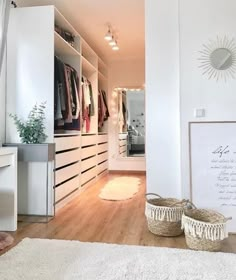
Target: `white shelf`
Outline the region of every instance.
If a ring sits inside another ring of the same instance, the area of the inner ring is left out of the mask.
[[[99,71],[98,72],[98,77],[100,80],[107,81],[108,79],[104,74]]]
[[[79,36],[80,38],[80,35],[78,33],[69,22],[70,21],[67,21],[65,17],[55,8],[55,24],[64,30],[67,31],[71,33],[75,36]]]
[[[67,42],[55,31],[54,32],[54,37],[55,53],[58,55],[67,55],[76,56],[80,56],[80,53]]]
[[[91,64],[86,58],[82,56],[82,75],[89,76],[97,71],[96,67]]]

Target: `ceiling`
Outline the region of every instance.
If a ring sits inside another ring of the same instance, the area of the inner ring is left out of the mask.
[[[144,60],[145,45],[144,24],[144,0],[16,0],[17,6],[27,6],[46,5],[51,4],[56,6],[59,10],[82,36],[93,48],[100,56],[108,62],[119,60]],[[118,39],[119,51],[113,51],[106,41],[104,40],[104,36],[107,31],[107,24],[110,23],[116,34]]]

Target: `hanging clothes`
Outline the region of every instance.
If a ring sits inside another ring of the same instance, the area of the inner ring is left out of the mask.
[[[107,101],[106,92],[103,90],[99,90],[98,95],[98,128],[102,128],[103,125],[106,120],[108,119],[109,115],[108,103]]]
[[[90,130],[91,117],[95,115],[95,106],[94,102],[93,91],[92,86],[90,82],[86,77],[82,77],[82,114],[83,126],[85,126],[86,133],[88,133]]]
[[[54,112],[55,126],[55,130],[80,130],[80,96],[79,98],[80,93],[79,89],[80,87],[79,82],[79,78],[77,72],[74,68],[69,65],[62,62],[59,58],[55,56],[54,65],[54,71],[55,75],[54,80]]]

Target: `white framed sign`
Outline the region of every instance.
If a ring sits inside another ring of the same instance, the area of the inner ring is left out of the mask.
[[[229,232],[236,232],[236,122],[189,122],[189,143],[190,165],[190,176],[191,198],[192,202],[199,208],[205,208],[215,210],[221,213],[226,217],[232,217],[233,219],[227,223]]]

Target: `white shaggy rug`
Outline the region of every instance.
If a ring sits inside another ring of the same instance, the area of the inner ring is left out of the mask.
[[[101,191],[99,195],[100,198],[106,200],[126,200],[131,198],[139,191],[140,179],[135,177],[121,176],[123,177],[118,177],[108,182]]]
[[[185,250],[153,247],[118,245],[98,243],[85,243],[77,241],[54,240],[40,239],[32,239],[26,238],[18,245],[4,255],[0,257],[0,280],[72,280],[107,280],[236,280],[236,254],[214,253]]]

